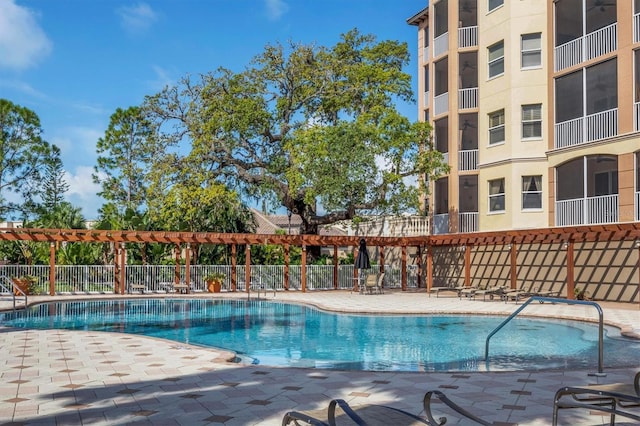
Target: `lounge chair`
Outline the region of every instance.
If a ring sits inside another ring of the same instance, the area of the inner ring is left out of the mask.
[[[530,297],[533,293],[531,284],[528,289],[523,286],[517,289],[512,289],[504,291],[506,292],[502,295],[502,299],[506,302],[510,301],[508,300],[513,300],[517,303],[520,299]]]
[[[488,284],[484,284],[486,285],[478,286],[471,286],[465,287],[460,290],[458,294],[461,299],[464,296],[468,298],[473,298],[475,292],[480,290],[484,290],[488,288]]]
[[[401,425],[405,426],[418,425],[444,425],[447,421],[447,417],[440,417],[437,421],[433,416],[431,409],[431,401],[434,396],[462,416],[482,425],[489,425],[493,424],[481,419],[470,413],[453,402],[440,391],[428,391],[423,398],[423,405],[426,418],[421,417],[399,409],[383,405],[375,405],[371,404],[352,406],[340,398],[331,401],[327,410],[318,410],[301,412],[293,411],[284,414],[282,425],[299,425],[330,426],[337,425],[336,421],[340,418],[340,424],[354,424],[362,426],[378,426]],[[349,423],[342,420],[349,420]]]
[[[602,385],[590,385],[583,387],[563,387],[557,391],[554,399],[553,418],[553,425],[558,425],[558,411],[562,409],[583,408],[588,410],[605,412],[610,414],[610,425],[614,425],[616,415],[628,418],[640,422],[640,410],[632,411],[628,409],[640,407],[640,371],[636,373],[633,383],[618,383]]]
[[[486,297],[489,296],[490,300],[493,300],[496,295],[499,295],[501,298],[504,291],[504,286],[492,286],[494,287],[489,287],[482,289],[477,290],[470,296],[475,299],[477,296],[482,295],[484,301],[486,301]]]
[[[548,290],[543,290],[543,285],[542,285],[534,292],[532,292],[532,295],[536,296],[547,297],[559,297],[560,293],[560,291],[553,291],[551,286]],[[550,285],[553,286],[553,284]]]
[[[438,297],[440,292],[448,291],[455,292],[457,295],[462,289],[466,288],[463,286],[459,287],[447,286],[439,286],[435,287],[432,287],[429,291],[429,297],[431,297],[431,293],[435,293],[437,298]]]

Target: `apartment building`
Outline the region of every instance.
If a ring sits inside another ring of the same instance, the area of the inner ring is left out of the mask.
[[[419,58],[419,117],[432,124],[434,148],[443,153],[451,169],[448,174],[429,184],[431,190],[428,201],[433,234],[533,228],[640,221],[640,0],[435,0],[406,21],[418,28]]]

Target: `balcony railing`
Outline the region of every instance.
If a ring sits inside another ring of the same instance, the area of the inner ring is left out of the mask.
[[[425,216],[403,216],[399,217],[382,217],[362,222],[357,225],[353,230],[353,235],[364,236],[386,236],[390,237],[407,236],[420,236],[429,235],[429,218]]]
[[[636,131],[640,131],[640,102],[636,102],[635,104],[634,102],[634,130]]]
[[[555,216],[556,226],[565,226],[589,224],[602,224],[619,222],[618,194],[611,195],[607,195],[560,201],[556,201],[556,211]]]
[[[640,191],[636,191],[635,194],[635,221],[640,221]]]
[[[638,13],[634,15],[633,20],[633,39],[634,43],[640,42],[640,13]]]
[[[472,150],[463,150],[459,151],[458,156],[459,160],[458,167],[460,171],[466,171],[477,170],[478,166],[478,149],[474,149]]]
[[[433,217],[433,234],[444,234],[449,233],[449,214],[435,214]]]
[[[458,29],[458,48],[474,47],[478,45],[478,26],[471,26],[469,27],[463,27]]]
[[[613,137],[618,134],[618,109],[614,108],[609,110],[555,124],[554,145],[556,149],[577,145],[597,140]]]
[[[449,107],[449,96],[448,92],[446,92],[442,94],[434,97],[434,115],[439,115],[447,112]]]
[[[467,88],[463,89],[458,89],[458,109],[470,109],[478,107],[478,88]]]
[[[477,232],[479,228],[478,227],[478,220],[479,214],[476,212],[464,212],[459,214],[459,232],[463,233],[472,232]]]
[[[554,49],[554,69],[556,72],[598,57],[604,55],[617,49],[617,22],[595,31],[584,36],[570,41]]]
[[[424,48],[423,46],[423,62],[428,62],[429,58],[430,60],[429,51],[429,46],[425,46]]]
[[[434,50],[433,52],[434,58],[439,56],[447,52],[449,48],[448,45],[448,33],[445,33],[435,38],[434,41],[433,46]]]
[[[425,91],[423,95],[423,106],[426,108],[430,107],[429,106],[429,101],[430,93],[429,91]]]

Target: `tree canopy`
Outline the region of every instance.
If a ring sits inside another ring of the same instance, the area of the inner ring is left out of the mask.
[[[420,177],[434,177],[446,167],[437,151],[431,149],[430,127],[425,123],[412,123],[398,112],[395,101],[412,99],[410,76],[402,70],[409,60],[407,44],[394,41],[377,42],[374,36],[361,34],[355,29],[341,36],[341,40],[331,48],[296,43],[268,45],[245,70],[237,73],[223,67],[194,79],[187,75],[179,84],[147,98],[142,108],[146,118],[157,126],[160,140],[167,150],[163,159],[154,166],[153,186],[162,189],[182,180],[186,170],[197,175],[205,187],[218,181],[237,189],[244,196],[268,200],[273,207],[282,206],[302,217],[304,233],[317,233],[318,226],[367,214],[398,213],[417,209],[420,191],[426,190]]]

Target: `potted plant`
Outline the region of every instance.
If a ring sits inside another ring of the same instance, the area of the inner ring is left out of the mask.
[[[577,300],[588,300],[588,293],[585,289],[580,287],[576,287],[574,290],[574,294]]]
[[[38,278],[34,276],[30,275],[24,275],[20,277],[12,277],[12,280],[15,286],[21,290],[25,295],[36,294],[38,290],[37,285]],[[18,296],[23,294],[20,291],[14,288],[14,294]]]
[[[207,284],[207,290],[210,292],[214,292],[218,293],[221,291],[222,283],[225,278],[225,274],[217,272],[213,272],[205,275],[204,279]]]

